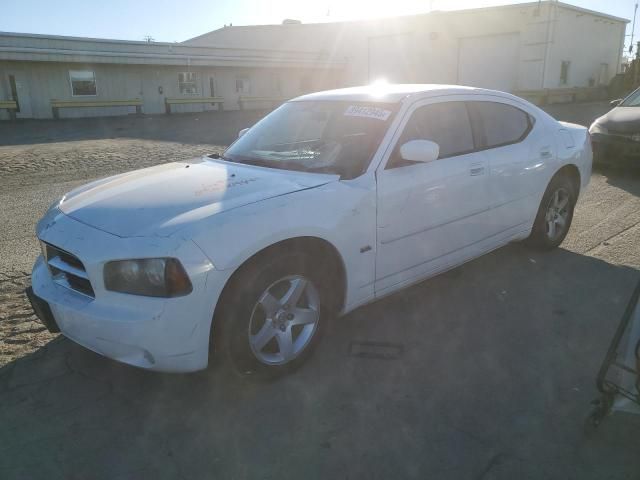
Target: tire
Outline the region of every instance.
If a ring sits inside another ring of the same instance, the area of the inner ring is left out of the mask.
[[[571,180],[561,174],[555,176],[548,185],[539,207],[530,236],[526,242],[535,248],[546,250],[557,248],[564,240],[570,228],[577,198],[577,193]]]
[[[328,291],[322,277],[307,256],[299,253],[291,253],[251,264],[240,272],[229,292],[223,300],[222,321],[221,337],[217,343],[221,351],[222,361],[243,377],[251,377],[257,379],[272,379],[294,371],[310,357],[321,338],[327,322],[328,302],[324,292]]]

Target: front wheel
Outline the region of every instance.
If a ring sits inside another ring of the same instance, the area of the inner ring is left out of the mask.
[[[274,377],[293,371],[307,359],[319,341],[325,322],[323,304],[322,279],[317,275],[306,256],[295,254],[288,254],[272,260],[258,263],[241,274],[234,290],[226,300],[222,343],[225,356],[235,370],[243,376]]]
[[[528,243],[535,247],[548,250],[558,247],[564,240],[569,230],[572,221],[577,194],[572,183],[566,176],[558,175],[552,179],[542,199],[533,227]]]

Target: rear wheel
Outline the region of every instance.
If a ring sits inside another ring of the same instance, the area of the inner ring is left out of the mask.
[[[227,361],[241,375],[261,378],[278,376],[295,370],[308,358],[319,341],[324,327],[325,317],[323,281],[304,254],[286,254],[270,261],[259,262],[242,272],[238,278],[233,289],[224,301],[222,350]]]
[[[545,192],[538,211],[531,234],[528,240],[529,244],[538,248],[550,250],[557,247],[562,243],[568,232],[572,221],[577,194],[570,179],[563,175],[558,175],[552,179]]]

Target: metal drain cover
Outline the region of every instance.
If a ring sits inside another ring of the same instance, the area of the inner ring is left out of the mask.
[[[352,341],[349,345],[349,356],[371,359],[395,360],[401,357],[404,351],[404,346],[401,344],[397,344],[388,342],[366,341]]]

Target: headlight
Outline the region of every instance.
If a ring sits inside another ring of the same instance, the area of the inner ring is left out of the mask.
[[[182,265],[176,258],[153,258],[151,259],[139,259],[112,261],[105,264],[104,271],[104,278],[105,288],[108,290],[137,295],[157,297],[175,297],[187,295],[192,291],[192,285]]]
[[[591,125],[589,132],[591,134],[603,134],[605,135],[609,133],[607,128],[602,125],[602,124],[596,122]]]

